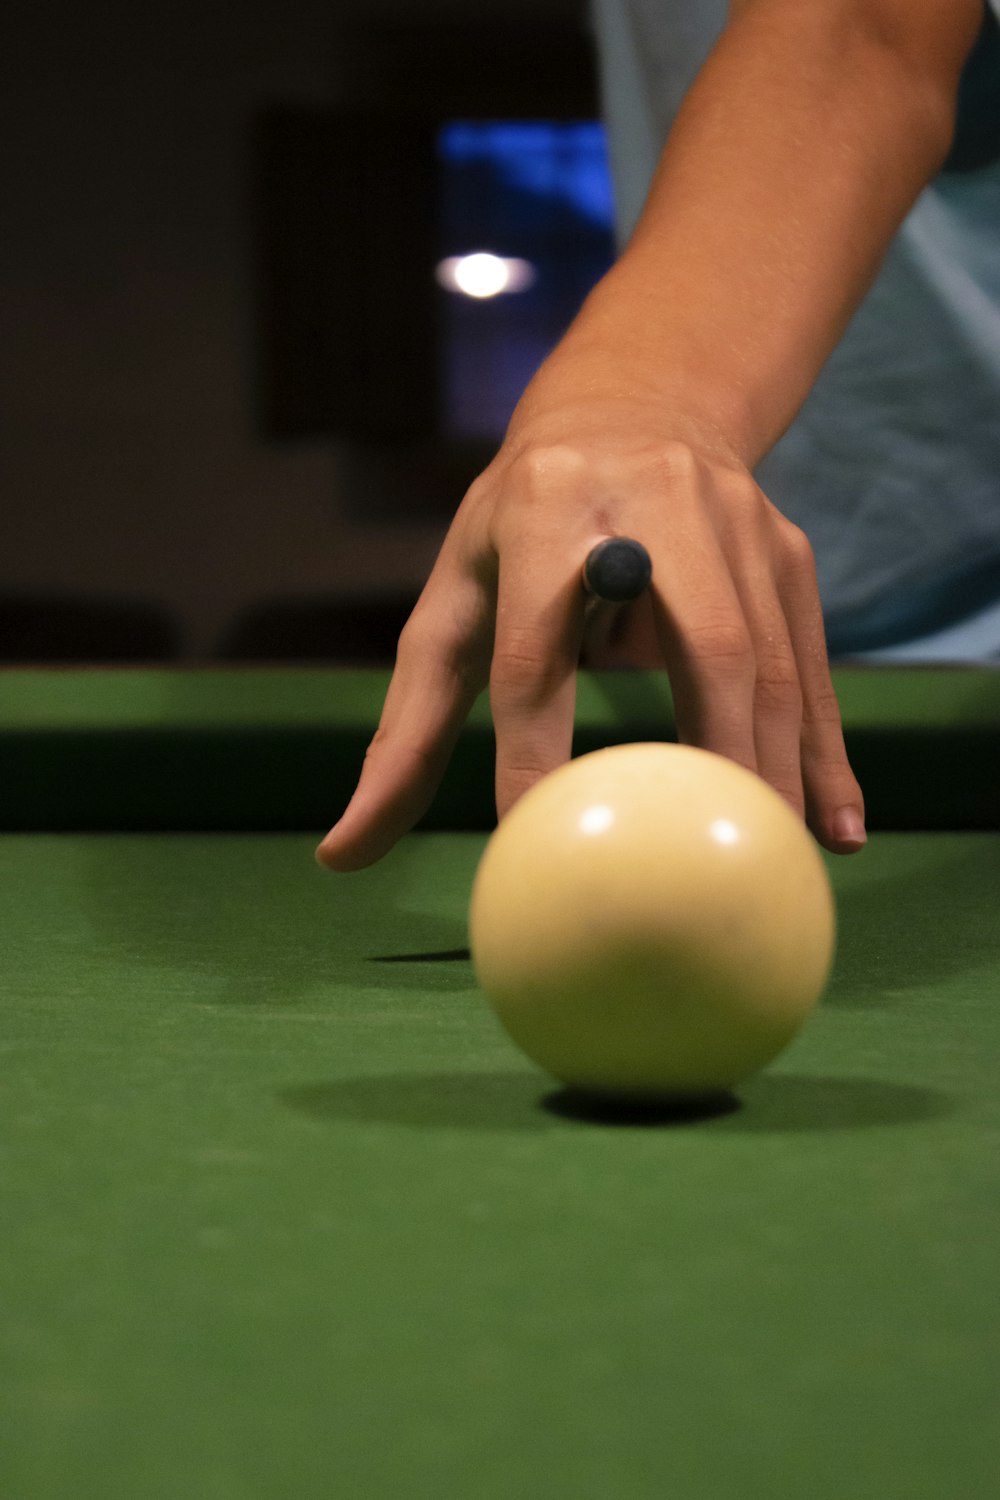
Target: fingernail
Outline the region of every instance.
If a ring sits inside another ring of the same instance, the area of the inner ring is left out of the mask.
[[[862,815],[856,808],[847,806],[840,809],[834,816],[832,827],[833,835],[838,842],[851,843],[862,845],[867,842],[867,835]]]

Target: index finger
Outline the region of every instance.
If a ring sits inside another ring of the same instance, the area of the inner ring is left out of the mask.
[[[396,662],[377,731],[367,751],[358,786],[346,810],[315,851],[318,863],[337,871],[359,870],[381,858],[427,812],[467,717],[485,683],[487,634],[478,623],[470,623],[482,609],[473,586],[465,585],[468,619],[458,634],[449,615],[461,613],[462,580],[451,575],[439,574],[430,593],[431,607],[415,610],[400,639]]]

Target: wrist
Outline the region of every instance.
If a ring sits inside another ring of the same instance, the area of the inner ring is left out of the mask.
[[[566,363],[593,394],[629,402],[654,413],[664,424],[664,438],[687,442],[734,465],[750,470],[763,455],[748,395],[748,383],[732,370],[732,361],[720,359],[718,332],[693,329],[667,290],[653,286],[637,256],[627,253],[594,289],[552,360]]]

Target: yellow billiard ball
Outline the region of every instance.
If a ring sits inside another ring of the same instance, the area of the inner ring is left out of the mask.
[[[489,839],[474,880],[470,910],[470,942],[477,978],[512,1040],[533,1060],[564,1084],[597,1095],[637,1100],[696,1098],[730,1089],[774,1058],[795,1036],[825,987],[833,955],[836,914],[829,880],[817,845],[797,815],[759,776],[714,753],[679,744],[629,744],[580,756],[542,779],[517,802]]]

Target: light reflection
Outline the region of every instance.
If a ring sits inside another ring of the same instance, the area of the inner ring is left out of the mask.
[[[614,822],[614,812],[612,808],[606,805],[595,805],[586,809],[582,814],[579,821],[579,829],[583,834],[594,835],[605,832]]]
[[[717,819],[710,825],[709,832],[714,841],[723,845],[734,845],[740,841],[740,832],[737,826],[731,821],[727,819]]]

